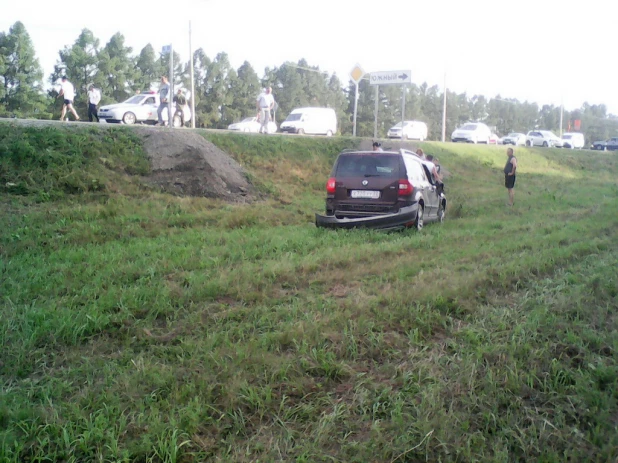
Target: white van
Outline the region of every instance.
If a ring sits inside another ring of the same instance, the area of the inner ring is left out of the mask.
[[[337,132],[337,118],[334,109],[330,108],[310,107],[306,108],[300,108],[294,109],[280,126],[280,131],[285,132],[301,134],[322,134],[327,136],[331,136]]]
[[[583,148],[585,144],[584,135],[581,133],[570,133],[568,132],[563,134],[562,139],[564,148],[579,149]]]
[[[389,129],[387,134],[388,138],[401,138],[405,140],[412,139],[423,141],[427,138],[428,130],[426,123],[419,121],[404,121],[403,131],[401,127],[403,123],[399,122],[394,126]]]

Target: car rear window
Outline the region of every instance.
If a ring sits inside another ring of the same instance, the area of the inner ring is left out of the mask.
[[[400,162],[399,155],[380,154],[375,155],[371,154],[349,154],[341,155],[338,160],[335,175],[337,177],[365,177],[376,176],[394,178],[399,178],[399,166]]]

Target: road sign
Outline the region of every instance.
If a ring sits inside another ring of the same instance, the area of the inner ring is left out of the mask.
[[[350,72],[350,76],[354,82],[358,84],[362,78],[365,74],[364,70],[359,66],[361,65],[356,64],[352,70]]]
[[[172,46],[170,45],[166,45],[162,47],[162,54],[169,54],[171,52],[172,48]]]
[[[370,73],[370,85],[389,85],[398,84],[411,83],[411,70],[400,70],[398,71],[394,71],[374,72]]]

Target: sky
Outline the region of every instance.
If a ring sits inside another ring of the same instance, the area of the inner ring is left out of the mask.
[[[247,60],[261,77],[265,68],[279,66],[288,61],[296,62],[303,58],[311,65],[337,75],[345,85],[353,67],[358,63],[365,72],[411,70],[412,83],[444,86],[444,81],[451,92],[515,98],[545,104],[563,105],[568,110],[578,108],[585,102],[606,105],[611,113],[618,114],[617,66],[612,60],[616,36],[615,28],[609,27],[606,18],[618,9],[606,0],[520,0],[516,2],[477,0],[460,1],[428,0],[355,1],[351,0],[272,0],[268,1],[228,0],[186,0],[174,3],[166,9],[154,3],[110,0],[101,2],[31,0],[11,3],[10,8],[1,8],[0,31],[7,32],[16,21],[21,21],[29,32],[47,80],[58,58],[58,50],[74,43],[83,28],[91,29],[103,46],[118,31],[136,54],[150,42],[156,50],[171,42],[183,61],[189,60],[189,20],[192,28],[192,49],[203,48],[210,59],[220,52],[226,52],[233,67],[238,68]]]

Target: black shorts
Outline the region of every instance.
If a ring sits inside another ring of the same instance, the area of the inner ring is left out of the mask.
[[[71,105],[73,104],[73,100],[65,99],[64,100],[64,105]]]
[[[511,176],[505,174],[505,186],[507,189],[511,189],[514,188],[516,177],[515,175]]]

